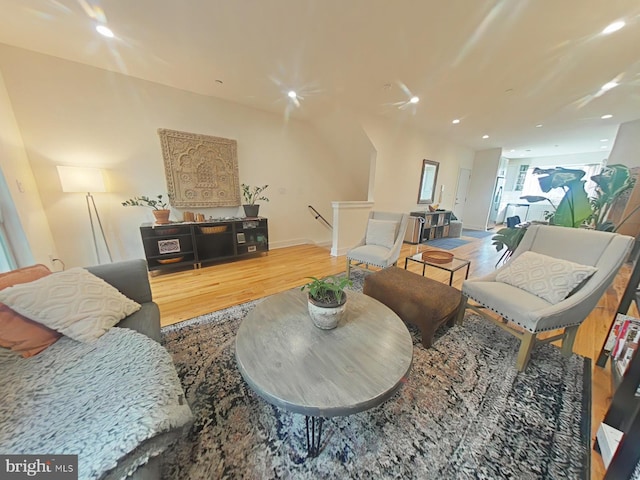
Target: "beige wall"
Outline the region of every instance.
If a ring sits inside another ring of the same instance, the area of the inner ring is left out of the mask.
[[[353,201],[360,201],[368,199],[371,164],[371,158],[376,158],[376,152],[370,140],[364,131],[357,117],[347,110],[337,109],[329,114],[313,122],[325,143],[334,153],[336,157],[340,159],[340,167],[335,173],[344,178],[350,185],[346,200]]]
[[[378,153],[375,163],[375,186],[373,198],[376,210],[407,212],[414,210],[424,210],[426,206],[417,203],[423,158],[439,162],[439,170],[436,187],[436,200],[438,200],[441,186],[445,186],[441,207],[449,210],[453,207],[459,168],[473,168],[474,151],[433,135],[390,122],[383,119],[368,117],[363,120],[364,129]]]
[[[349,178],[340,175],[341,160],[327,148],[312,125],[206,96],[202,96],[32,52],[0,45],[0,66],[37,183],[60,257],[70,266],[96,263],[83,194],[62,194],[55,165],[80,165],[104,168],[111,192],[95,196],[115,261],[143,256],[138,227],[141,223],[153,219],[149,210],[135,207],[123,208],[120,203],[131,196],[166,193],[166,184],[157,128],[166,128],[237,139],[240,181],[251,184],[269,184],[268,194],[271,202],[262,204],[261,215],[269,218],[271,247],[310,242],[329,243],[332,235],[308,212],[307,205],[312,204],[326,216],[331,216],[331,202],[351,199],[352,191]],[[242,210],[238,208],[199,210],[207,216],[237,215]],[[174,212],[173,218],[181,218],[181,212]]]
[[[3,199],[2,209],[5,225],[19,266],[26,266],[33,263],[42,263],[52,268],[49,255],[56,256],[56,251],[48,222],[44,212],[34,176],[28,160],[9,96],[6,89],[4,79],[0,72],[0,165],[6,181],[11,198]]]
[[[157,128],[166,128],[237,139],[240,182],[252,184],[269,184],[268,195],[272,202],[262,204],[261,214],[269,218],[271,247],[310,242],[329,245],[332,233],[320,224],[306,208],[312,204],[327,218],[331,218],[331,201],[374,200],[376,209],[407,212],[426,207],[417,203],[422,159],[440,161],[436,193],[445,184],[442,208],[452,208],[459,168],[473,168],[473,150],[423,132],[379,118],[358,119],[343,112],[337,112],[313,124],[266,112],[16,48],[0,44],[0,68],[51,229],[58,254],[69,267],[96,263],[83,193],[65,195],[61,190],[55,165],[95,166],[105,170],[110,193],[94,194],[115,260],[141,257],[143,253],[138,226],[152,219],[151,211],[141,208],[120,206],[123,200],[136,195],[154,195],[167,192]],[[238,215],[242,210],[238,208],[199,210],[214,217]],[[174,210],[172,218],[180,219],[183,212]]]

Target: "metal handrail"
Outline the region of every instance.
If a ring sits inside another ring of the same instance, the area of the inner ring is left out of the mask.
[[[319,221],[323,222],[327,226],[331,229],[333,228],[331,224],[311,205],[308,205],[308,208],[311,209],[314,215],[316,220],[320,219]]]

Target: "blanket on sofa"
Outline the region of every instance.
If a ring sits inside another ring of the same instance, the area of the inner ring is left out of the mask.
[[[157,441],[189,422],[192,417],[170,355],[162,346],[145,336],[128,329],[112,328],[95,343],[85,344],[63,337],[39,355],[27,359],[17,356],[0,359],[0,452],[7,454],[78,454],[79,479],[122,478],[165,448],[168,441]]]

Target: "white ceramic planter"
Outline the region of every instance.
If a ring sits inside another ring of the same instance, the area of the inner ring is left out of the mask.
[[[335,328],[346,311],[346,294],[345,294],[341,305],[326,307],[315,304],[309,299],[308,304],[308,308],[310,316],[315,326],[321,329],[325,329],[326,330]]]

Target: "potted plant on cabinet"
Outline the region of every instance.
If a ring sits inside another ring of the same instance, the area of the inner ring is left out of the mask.
[[[352,286],[352,281],[345,277],[331,276],[324,279],[319,279],[315,277],[307,277],[313,281],[302,286],[300,290],[308,289],[308,307],[311,318],[315,326],[322,329],[330,329],[335,328],[346,310],[346,306],[347,296],[344,290],[347,286]]]
[[[241,184],[242,191],[245,202],[243,205],[246,217],[257,217],[258,215],[260,205],[255,203],[260,200],[268,202],[270,200],[261,193],[268,188],[268,185],[252,187],[246,184]]]
[[[152,198],[145,196],[139,196],[129,199],[122,203],[123,206],[139,206],[151,208],[155,218],[155,223],[160,224],[166,224],[170,223],[169,219],[170,211],[167,207],[167,203],[163,199],[163,195],[159,194],[156,198]]]

